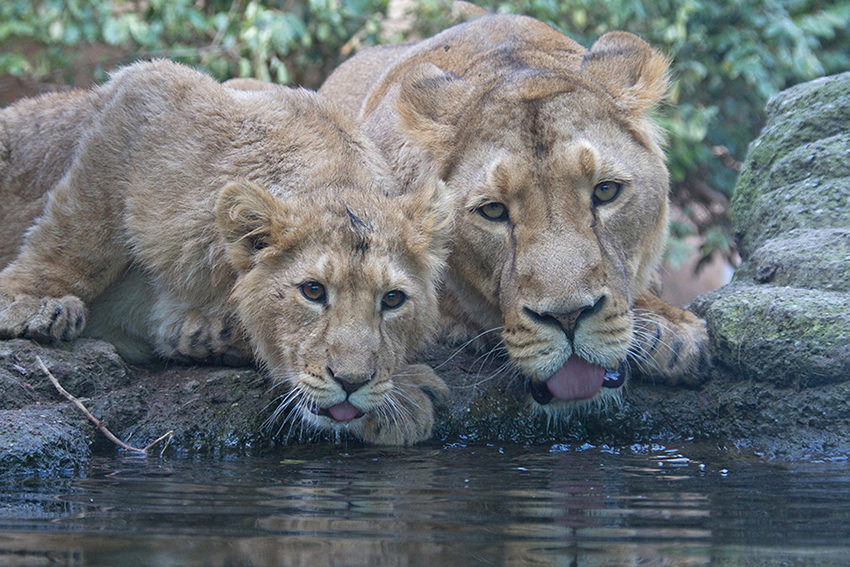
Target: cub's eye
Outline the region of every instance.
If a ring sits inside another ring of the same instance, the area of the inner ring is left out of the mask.
[[[300,286],[301,294],[307,299],[313,302],[324,302],[326,298],[326,292],[324,286],[314,281],[308,281]]]
[[[407,297],[405,293],[399,290],[392,290],[385,294],[382,299],[382,309],[389,310],[397,309],[406,301]]]
[[[490,202],[478,208],[477,211],[481,216],[490,221],[504,221],[508,220],[508,212],[507,208],[504,204],[496,202]]]
[[[614,181],[606,181],[596,185],[594,189],[593,200],[595,205],[607,203],[612,201],[618,197],[622,188],[622,184]]]

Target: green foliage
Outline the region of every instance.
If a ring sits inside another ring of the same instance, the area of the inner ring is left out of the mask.
[[[284,0],[260,2],[252,0],[148,0],[144,2],[113,0],[7,0],[0,5],[0,74],[25,75],[38,80],[56,80],[61,70],[74,65],[81,45],[102,45],[114,48],[102,67],[106,68],[140,58],[165,57],[185,62],[207,70],[220,79],[238,76],[250,76],[286,84],[304,83],[315,88],[340,61],[342,46],[355,35],[367,43],[374,43],[380,17],[386,9],[386,0]]]
[[[764,105],[770,96],[796,83],[850,69],[850,0],[475,0],[491,11],[521,13],[539,18],[587,46],[607,30],[621,29],[640,35],[671,58],[674,81],[669,103],[658,114],[670,137],[668,152],[675,199],[691,214],[691,229],[705,237],[704,253],[730,249],[732,241],[725,208],[748,144],[762,127]],[[281,83],[317,87],[340,61],[358,47],[431,35],[452,23],[450,0],[414,0],[417,17],[407,33],[380,34],[390,0],[5,0],[0,3],[0,74],[26,76],[39,81],[64,82],[82,58],[93,58],[86,46],[105,46],[91,72],[100,80],[108,68],[140,58],[167,57],[204,68],[220,79],[248,75]]]

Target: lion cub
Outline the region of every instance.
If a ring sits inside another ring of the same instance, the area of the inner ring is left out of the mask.
[[[403,196],[382,157],[345,116],[312,92],[279,88],[254,92],[221,86],[206,75],[166,60],[126,67],[97,89],[22,101],[0,113],[0,205],[4,210],[3,240],[22,244],[19,251],[2,250],[0,280],[0,338],[27,337],[42,341],[70,341],[82,334],[111,340],[128,360],[138,362],[156,356],[183,360],[214,361],[254,358],[288,389],[276,414],[289,409],[309,426],[330,431],[345,426],[353,435],[377,444],[410,444],[430,437],[434,421],[432,400],[447,396],[447,386],[426,366],[406,366],[406,358],[436,331],[438,281],[445,264],[452,207],[442,184],[425,184],[417,191]]]

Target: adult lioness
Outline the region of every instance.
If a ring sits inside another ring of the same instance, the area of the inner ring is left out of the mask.
[[[310,91],[278,89],[255,93],[223,87],[205,75],[168,61],[137,64],[117,72],[108,83],[93,90],[29,100],[0,111],[0,206],[9,214],[33,215],[19,204],[47,197],[16,258],[0,272],[0,338],[28,337],[44,341],[73,339],[83,333],[114,341],[124,356],[137,361],[155,353],[163,357],[212,361],[227,357],[255,358],[289,389],[280,408],[291,408],[306,423],[325,429],[342,427],[367,441],[384,444],[414,443],[430,436],[434,418],[431,398],[447,395],[445,384],[426,366],[405,366],[406,359],[436,328],[438,278],[444,266],[452,207],[442,184],[431,184],[403,196],[385,161],[345,115]]]
[[[588,50],[543,23],[527,17],[491,14],[454,27],[416,44],[373,48],[355,56],[333,73],[319,91],[357,115],[363,130],[377,143],[403,182],[414,187],[424,175],[436,174],[459,199],[460,218],[456,220],[445,300],[440,303],[454,330],[474,333],[498,329],[511,360],[526,377],[536,405],[556,416],[619,391],[631,367],[672,382],[698,382],[696,371],[706,359],[707,333],[703,322],[691,314],[659,301],[652,288],[667,234],[668,176],[661,147],[663,136],[648,114],[665,93],[668,62],[637,37],[620,31],[605,34]]]

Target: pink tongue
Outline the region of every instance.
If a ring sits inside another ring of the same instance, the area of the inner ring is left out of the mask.
[[[345,422],[350,421],[358,416],[359,412],[349,401],[345,401],[327,409],[333,419],[337,421]]]
[[[552,376],[547,380],[546,384],[549,390],[556,399],[563,401],[581,400],[592,398],[601,388],[606,370],[602,367],[593,365],[573,354],[562,367]]]

